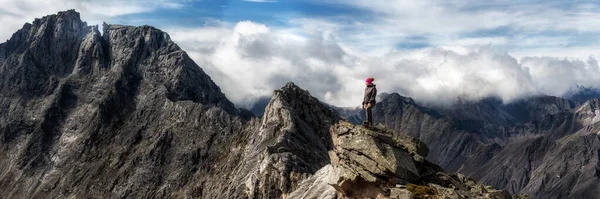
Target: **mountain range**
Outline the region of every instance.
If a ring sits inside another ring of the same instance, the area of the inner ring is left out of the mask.
[[[429,160],[452,172],[460,172],[485,184],[514,193],[525,193],[535,198],[596,198],[600,195],[598,191],[600,168],[599,156],[600,144],[600,98],[592,98],[581,102],[552,96],[538,96],[506,104],[492,98],[474,102],[462,102],[449,107],[423,107],[410,98],[394,94],[383,94],[374,109],[375,121],[385,125],[401,134],[413,136],[425,142],[431,149]],[[364,111],[356,108],[337,108],[340,113],[351,121],[357,123],[364,120]]]
[[[492,99],[475,102],[464,102],[451,107],[427,107],[419,105],[412,99],[395,94],[383,94],[374,112],[378,127],[368,128],[351,124],[363,120],[361,110],[330,107],[291,82],[275,91],[265,107],[261,118],[255,117],[251,111],[237,108],[203,70],[165,32],[150,26],[102,25],[102,33],[97,26],[88,26],[76,11],[71,10],[37,19],[25,25],[0,47],[0,198],[345,198],[528,198],[517,193],[525,193],[536,198],[596,198],[598,194],[600,167],[598,160],[600,125],[600,100],[592,99],[582,102],[547,96],[533,98],[509,104]]]

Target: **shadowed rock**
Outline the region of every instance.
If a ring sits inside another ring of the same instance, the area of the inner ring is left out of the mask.
[[[7,198],[123,198],[167,197],[174,194],[211,198],[222,196],[228,185],[226,176],[237,166],[240,153],[231,152],[244,146],[259,122],[240,118],[234,106],[204,72],[164,32],[149,26],[140,27],[105,25],[103,33],[81,21],[77,12],[71,10],[37,19],[16,32],[10,40],[0,46],[0,146],[0,194]]]

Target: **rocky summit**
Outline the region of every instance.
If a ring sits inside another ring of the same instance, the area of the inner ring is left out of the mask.
[[[163,32],[150,26],[139,27],[104,24],[102,33],[96,26],[88,26],[76,11],[70,10],[38,19],[14,33],[10,40],[0,45],[0,191],[1,198],[259,198],[520,198],[477,183],[461,174],[449,174],[425,158],[433,154],[426,144],[412,137],[401,135],[384,127],[366,128],[352,125],[340,117],[337,112],[291,82],[275,91],[261,118],[254,117],[246,110],[236,109],[204,71]]]
[[[331,164],[333,169],[329,177],[329,185],[333,186],[342,196],[353,198],[499,198],[529,198],[522,195],[511,196],[507,191],[496,190],[491,187],[479,184],[461,174],[449,174],[444,172],[442,168],[426,160],[429,150],[424,143],[412,137],[401,135],[383,128],[367,128],[354,126],[348,123],[342,122],[331,127],[331,131],[335,148],[330,153],[332,160]]]

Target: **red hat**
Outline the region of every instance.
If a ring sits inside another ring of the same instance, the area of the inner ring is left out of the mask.
[[[366,83],[372,83],[375,79],[371,77],[370,77],[366,79]]]

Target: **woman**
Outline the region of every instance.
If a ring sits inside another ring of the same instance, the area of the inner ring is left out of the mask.
[[[376,101],[377,90],[375,84],[373,84],[374,78],[370,77],[366,79],[366,86],[364,94],[364,98],[362,104],[362,108],[367,110],[366,111],[366,120],[363,124],[363,125],[368,126],[372,126],[373,124],[372,112],[371,110],[374,105],[375,105]]]

